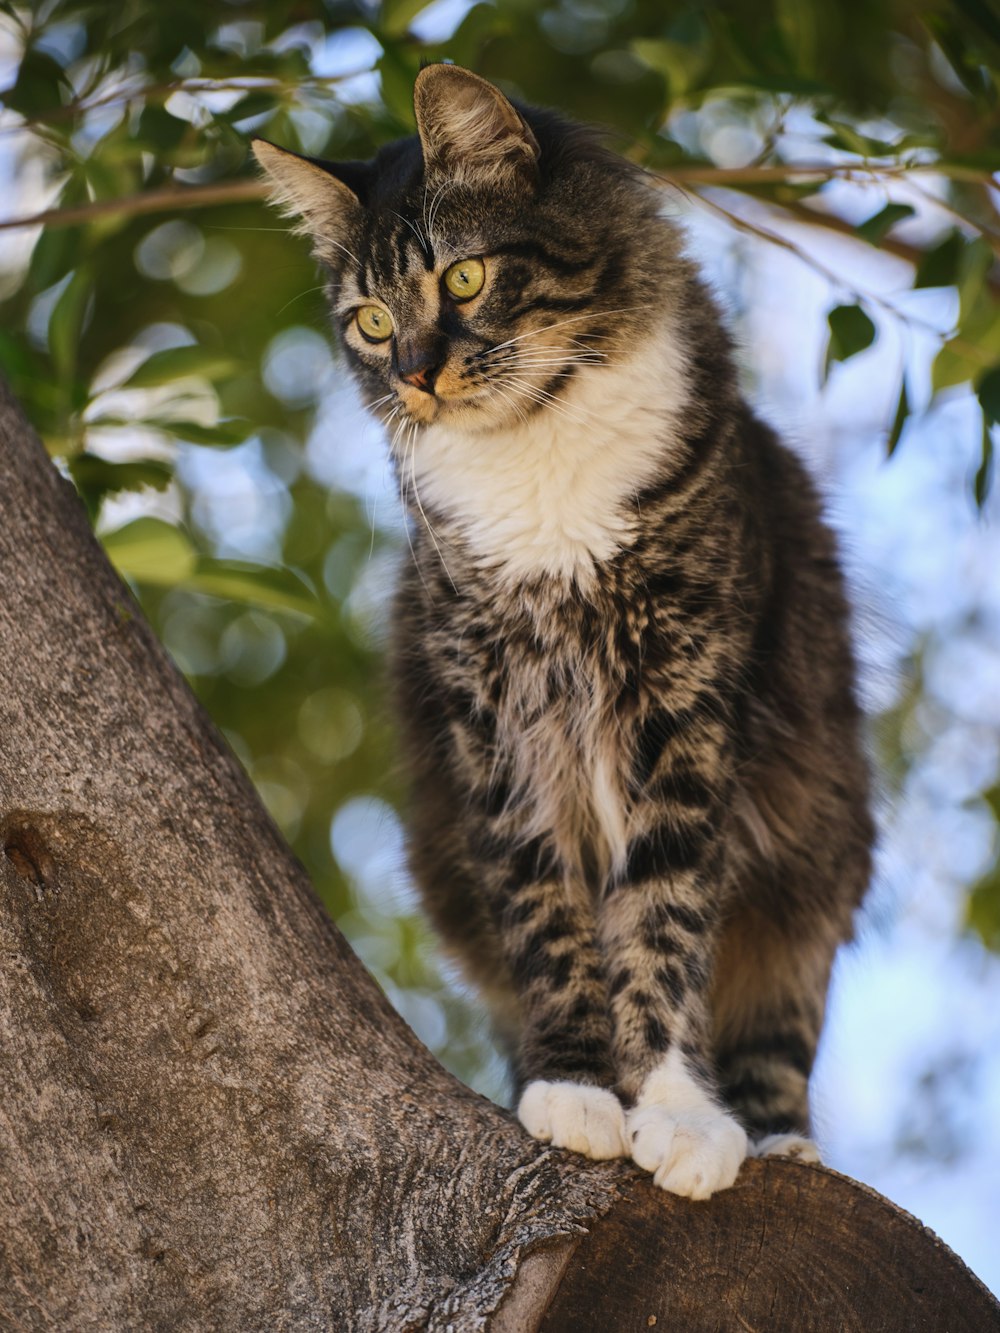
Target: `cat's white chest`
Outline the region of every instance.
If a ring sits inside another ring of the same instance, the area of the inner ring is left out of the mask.
[[[509,772],[518,828],[529,835],[543,839],[556,853],[561,864],[583,875],[585,862],[601,873],[623,866],[630,833],[631,811],[611,675],[596,658],[596,649],[581,654],[577,645],[561,642],[550,632],[536,655],[518,655],[520,660],[508,668],[497,719],[499,748]]]
[[[516,427],[476,435],[441,425],[428,428],[417,443],[413,457],[415,489],[424,509],[442,512],[459,530],[481,564],[494,567],[510,581],[549,576],[565,579],[585,576],[629,542],[635,529],[637,494],[660,473],[685,396],[682,362],[671,340],[663,338],[625,362],[583,369],[566,395]]]

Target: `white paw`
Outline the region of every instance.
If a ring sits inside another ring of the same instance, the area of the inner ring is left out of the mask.
[[[822,1159],[817,1145],[810,1139],[801,1135],[792,1133],[770,1134],[751,1145],[751,1155],[758,1157],[783,1157],[805,1163],[821,1164]]]
[[[578,1152],[594,1159],[604,1159],[629,1155],[625,1129],[624,1111],[616,1096],[606,1089],[565,1081],[552,1082],[537,1080],[527,1085],[519,1101],[517,1115],[524,1128],[536,1139]]]
[[[732,1186],[749,1147],[746,1133],[734,1118],[717,1105],[699,1081],[692,1076],[681,1053],[675,1047],[645,1079],[627,1123],[633,1161],[653,1174],[655,1184],[666,1190],[693,1199],[707,1199],[717,1191]]]
[[[638,1166],[653,1173],[654,1183],[667,1191],[696,1200],[707,1199],[714,1193],[733,1185],[747,1152],[747,1137],[741,1126],[723,1111],[709,1104],[704,1110],[674,1112],[662,1105],[640,1106],[629,1114],[627,1124],[631,1142],[631,1156]]]

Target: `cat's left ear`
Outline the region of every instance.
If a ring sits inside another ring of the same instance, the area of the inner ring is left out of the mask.
[[[421,69],[414,86],[414,107],[427,173],[500,184],[520,182],[531,185],[536,184],[539,147],[532,130],[508,99],[489,82],[457,65],[434,64]]]
[[[361,224],[368,163],[335,164],[304,157],[258,138],[251,143],[254,155],[269,180],[271,200],[290,214],[300,217],[302,222],[295,230],[313,235],[316,256],[330,260],[344,245],[345,238]]]

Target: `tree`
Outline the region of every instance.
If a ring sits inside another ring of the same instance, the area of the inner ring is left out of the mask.
[[[907,468],[925,415],[964,401],[971,410],[937,459],[943,489],[954,453],[969,457],[969,494],[988,505],[996,418],[1000,327],[995,260],[998,30],[988,7],[966,0],[915,7],[898,0],[852,5],[732,3],[498,3],[440,9],[400,0],[374,7],[329,0],[320,22],[287,1],[170,4],[170,21],[148,0],[121,7],[62,2],[0,5],[1,167],[16,183],[18,211],[0,225],[0,364],[46,444],[82,495],[111,556],[138,589],[145,611],[244,763],[330,908],[398,1007],[454,1071],[497,1093],[501,1085],[470,1008],[443,981],[420,922],[390,888],[384,847],[394,830],[391,741],[379,719],[377,604],[399,526],[368,515],[339,455],[350,434],[341,395],[325,436],[312,431],[320,384],[340,396],[342,373],[325,350],[321,293],[306,255],[263,208],[244,162],[249,131],[320,156],[361,156],[410,126],[411,82],[421,60],[449,56],[501,81],[512,92],[612,126],[616,144],[662,176],[666,199],[696,216],[717,218],[743,272],[768,247],[829,278],[823,337],[832,392],[901,331],[915,346],[899,358],[870,412],[898,471]],[[902,785],[953,738],[928,677],[952,627],[937,623],[913,636],[914,685],[884,701],[879,736],[890,777]],[[1000,808],[989,745],[997,723],[979,716],[980,758],[952,806],[974,805],[986,853],[963,870],[968,921],[987,944],[1000,940],[1000,870],[982,827]],[[896,290],[851,275],[827,249],[848,234],[855,253],[908,265]],[[970,605],[967,635],[988,650],[990,611]],[[932,1136],[918,1118],[898,1136],[923,1142]],[[939,301],[928,333],[927,292]],[[933,358],[933,396],[921,386]],[[47,229],[19,225],[45,214]]]
[[[91,536],[82,509],[6,396],[0,402],[0,443],[12,465],[0,550],[6,585],[0,640],[4,747],[0,762],[0,951],[0,1074],[5,1092],[0,1127],[0,1317],[9,1329],[154,1328],[536,1329],[606,1329],[613,1317],[671,1328],[746,1328],[766,1314],[776,1327],[1000,1330],[1000,1307],[954,1256],[910,1219],[834,1174],[786,1163],[751,1163],[739,1188],[704,1206],[665,1197],[622,1164],[594,1164],[534,1143],[508,1115],[451,1078],[400,1020],[323,912],[240,767],[183,683]],[[820,1265],[826,1275],[804,1292],[801,1270]]]

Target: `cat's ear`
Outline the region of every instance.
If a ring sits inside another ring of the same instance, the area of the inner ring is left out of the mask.
[[[499,183],[520,180],[533,185],[536,181],[539,146],[531,129],[509,100],[489,82],[465,69],[453,65],[435,64],[420,70],[414,87],[414,106],[427,174],[443,174],[463,179]]]
[[[270,184],[270,199],[287,213],[302,219],[295,231],[313,235],[317,256],[332,258],[324,249],[332,243],[333,251],[343,244],[343,237],[356,229],[362,218],[366,163],[334,164],[304,157],[255,137],[251,147]]]

